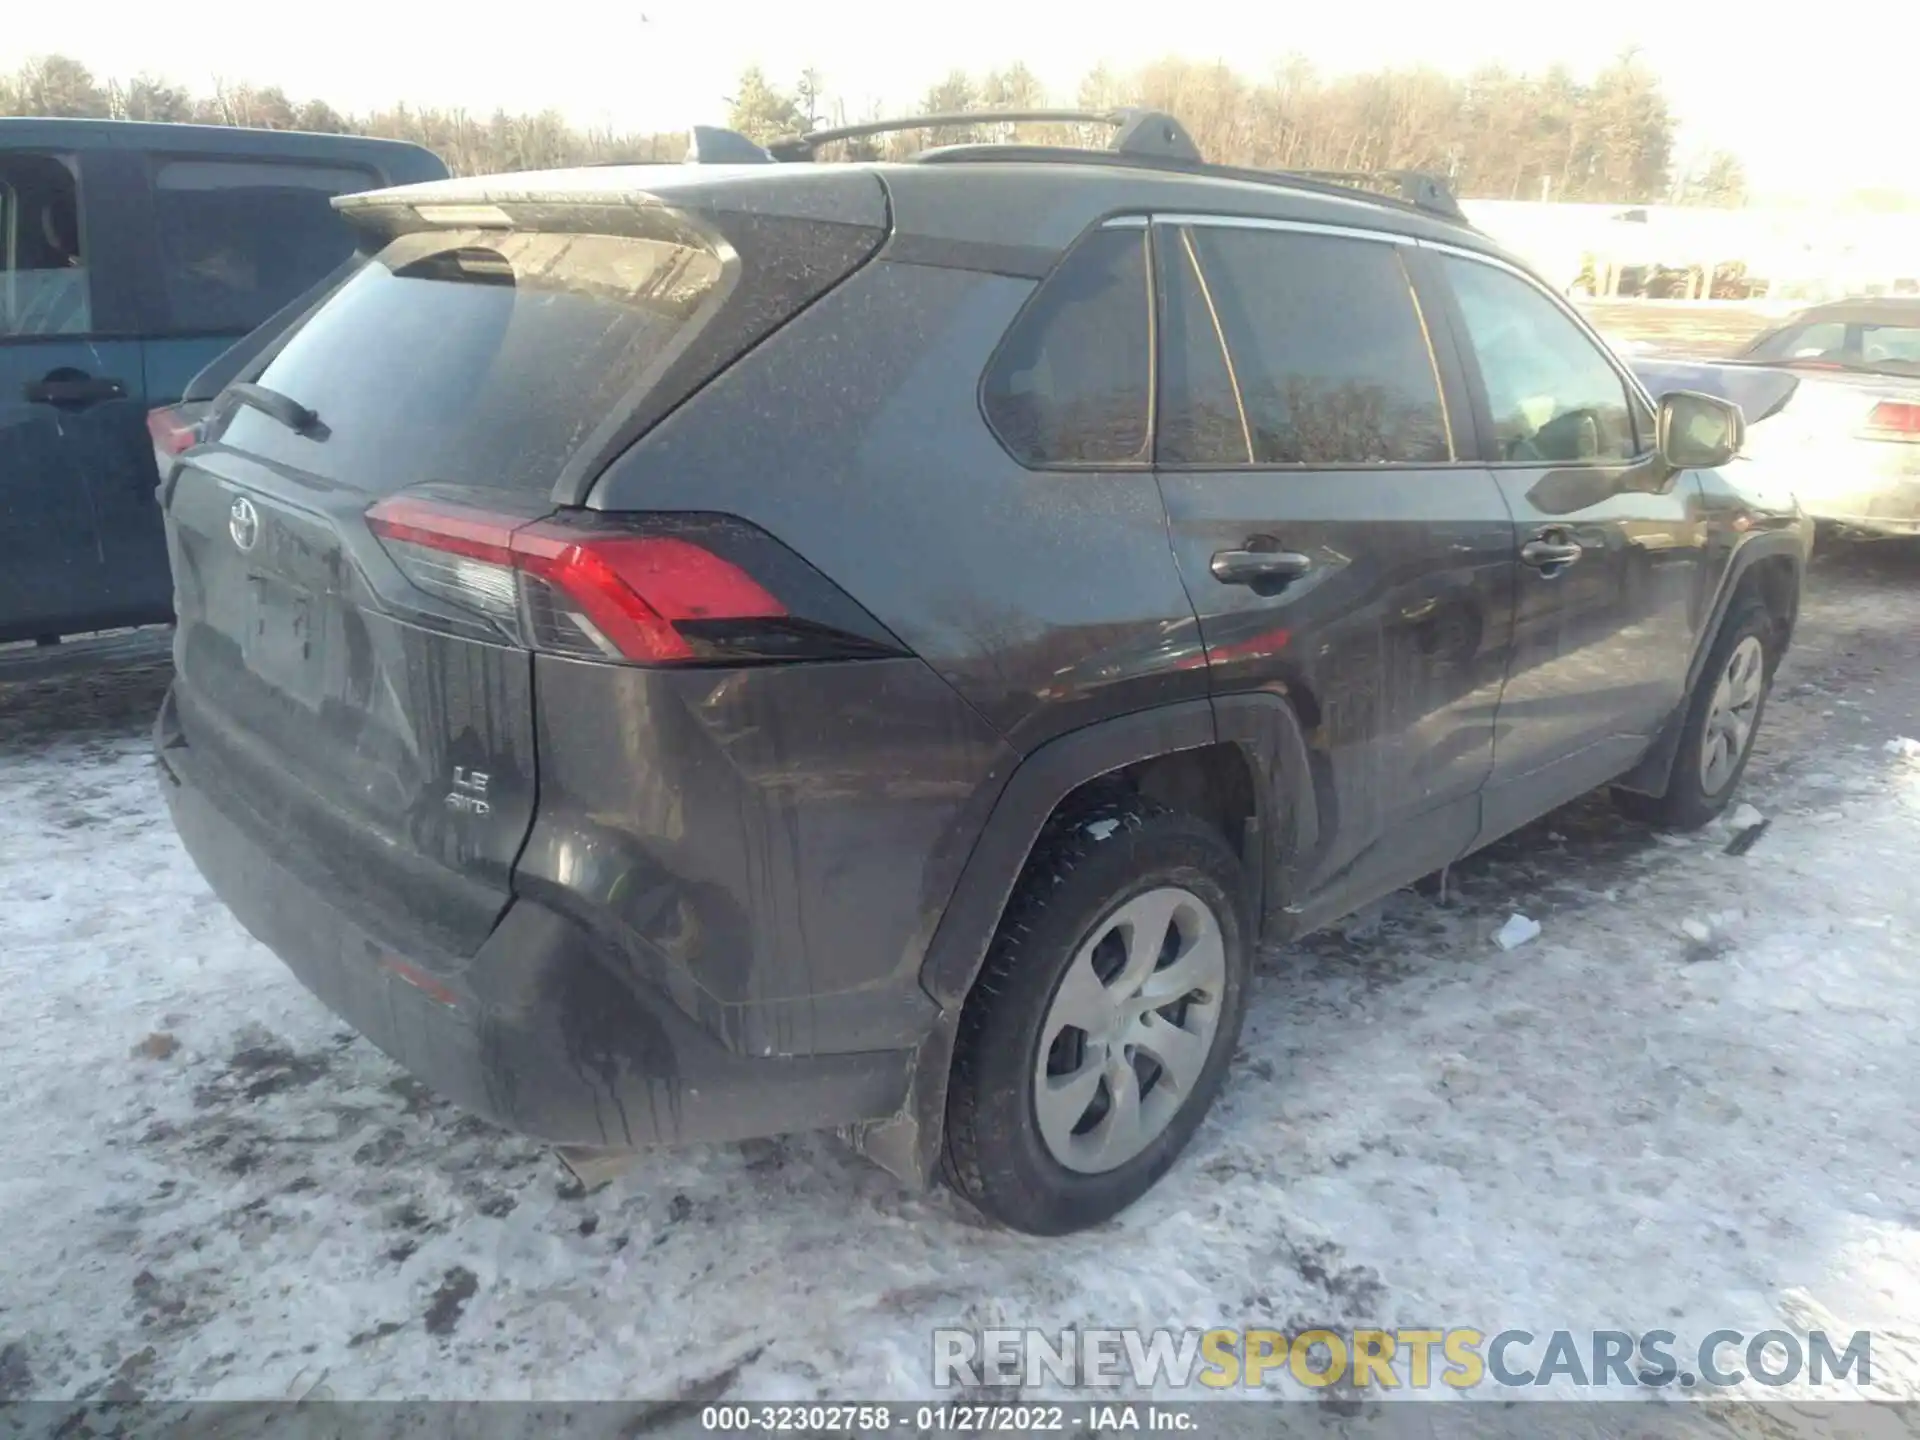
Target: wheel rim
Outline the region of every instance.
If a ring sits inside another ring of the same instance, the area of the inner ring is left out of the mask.
[[[1226,960],[1222,927],[1209,905],[1187,889],[1167,885],[1132,897],[1095,925],[1080,944],[1051,1001],[1042,1032],[1034,1077],[1036,1119],[1048,1152],[1066,1168],[1082,1173],[1108,1172],[1138,1155],[1166,1129],[1194,1092],[1213,1049],[1224,1001]]]
[[[1701,789],[1711,797],[1726,789],[1752,741],[1764,683],[1764,652],[1758,637],[1746,636],[1735,646],[1716,684],[1702,735],[1700,762]]]

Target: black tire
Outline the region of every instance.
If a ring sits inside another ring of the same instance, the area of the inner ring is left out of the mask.
[[[1744,602],[1727,616],[1694,686],[1665,795],[1655,797],[1618,789],[1612,792],[1616,807],[1629,818],[1664,829],[1689,832],[1703,827],[1724,811],[1737,791],[1764,716],[1765,705],[1778,657],[1778,626],[1763,604],[1756,599]],[[1749,636],[1759,641],[1763,657],[1762,683],[1746,744],[1728,778],[1710,794],[1702,779],[1702,753],[1714,692],[1736,648]]]
[[[1123,795],[1049,824],[1030,858],[962,1013],[947,1101],[944,1166],[947,1182],[990,1220],[1025,1233],[1056,1236],[1099,1224],[1133,1203],[1172,1166],[1210,1107],[1238,1042],[1251,963],[1245,880],[1238,857],[1212,825],[1135,796]],[[1181,887],[1202,901],[1218,923],[1225,956],[1224,984],[1212,1044],[1196,1081],[1164,1129],[1130,1160],[1097,1174],[1070,1169],[1051,1154],[1040,1128],[1035,1099],[1040,1047],[1054,997],[1083,943],[1126,902],[1164,885]]]

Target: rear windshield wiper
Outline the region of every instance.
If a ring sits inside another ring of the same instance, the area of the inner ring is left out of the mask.
[[[239,382],[229,386],[225,392],[241,404],[264,413],[298,434],[323,438],[318,413],[278,391],[252,382]]]

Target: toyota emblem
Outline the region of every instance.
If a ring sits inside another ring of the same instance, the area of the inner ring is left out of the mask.
[[[229,515],[229,533],[236,547],[243,552],[251,551],[257,542],[260,529],[260,519],[256,508],[250,500],[243,496],[233,500]]]

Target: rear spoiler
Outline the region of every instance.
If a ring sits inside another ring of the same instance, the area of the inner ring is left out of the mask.
[[[885,230],[889,221],[887,197],[878,177],[851,167],[744,167],[655,165],[623,167],[598,167],[441,181],[335,197],[333,206],[377,245],[405,233],[434,229],[525,229],[581,230],[668,239],[678,229],[701,230],[689,217],[699,213],[757,216]]]

